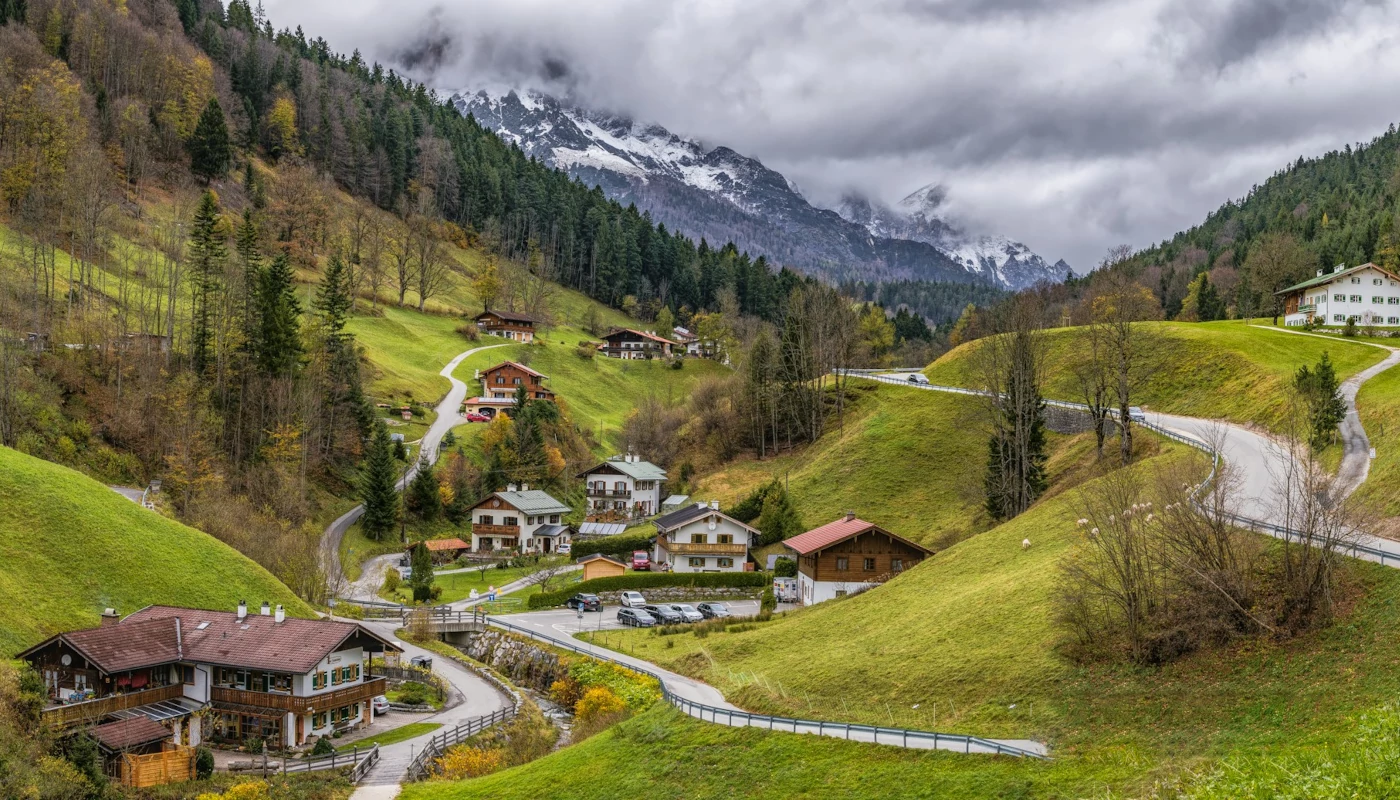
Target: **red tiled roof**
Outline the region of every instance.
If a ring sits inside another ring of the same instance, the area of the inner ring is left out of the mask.
[[[118,623],[62,634],[66,643],[83,654],[87,659],[109,673],[130,670],[178,661],[180,657],[175,628],[176,622],[171,618],[146,619],[133,621],[129,618]]]
[[[433,552],[451,550],[470,549],[470,545],[458,537],[448,539],[426,540],[421,542],[428,550]],[[417,545],[410,545],[410,549]]]
[[[89,731],[90,735],[101,745],[110,751],[119,751],[172,738],[172,733],[161,724],[146,716],[136,716],[131,718],[96,726]]]
[[[871,523],[852,517],[844,517],[786,540],[783,543],[786,547],[804,555],[824,549],[840,542],[871,530],[875,530],[894,539],[927,553],[932,553],[927,548],[891,533]]]
[[[496,371],[505,367],[513,367],[531,375],[544,379],[548,377],[526,366],[514,361],[505,361],[481,372],[484,375],[488,375]]]

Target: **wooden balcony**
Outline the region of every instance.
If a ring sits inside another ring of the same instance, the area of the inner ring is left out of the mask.
[[[591,498],[618,499],[630,499],[632,496],[632,491],[628,490],[605,489],[591,488],[587,488],[587,496]]]
[[[300,696],[218,687],[211,688],[211,702],[226,703],[281,710],[296,713],[307,713],[313,710],[324,711],[356,702],[364,702],[377,695],[386,693],[387,681],[381,677],[373,677],[363,682],[313,696]]]
[[[95,723],[112,713],[178,697],[183,694],[183,687],[180,683],[168,686],[113,695],[79,703],[49,707],[42,710],[41,719],[45,722],[61,728],[79,724]]]
[[[504,537],[519,537],[521,528],[517,525],[473,524],[472,526],[472,533],[479,536]]]
[[[747,547],[742,544],[696,543],[674,543],[662,542],[661,547],[670,553],[677,555],[710,555],[744,557],[747,553]]]

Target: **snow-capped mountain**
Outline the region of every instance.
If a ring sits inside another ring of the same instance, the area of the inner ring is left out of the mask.
[[[633,202],[670,228],[717,243],[734,241],[739,247],[779,263],[836,280],[917,279],[968,282],[987,281],[1013,290],[1047,279],[1039,257],[1010,241],[1006,245],[1021,249],[1014,255],[996,250],[999,243],[968,238],[929,214],[901,213],[867,205],[879,221],[868,221],[811,205],[785,176],[727,147],[708,148],[653,124],[643,124],[622,116],[575,107],[543,93],[508,90],[482,90],[454,95],[456,108],[528,153],[588,183],[601,185],[607,194],[622,202]],[[891,233],[896,230],[935,230],[942,225],[948,231],[919,237]],[[1063,280],[1064,269],[1050,280]]]
[[[877,204],[857,195],[846,195],[836,209],[844,218],[862,225],[875,236],[924,242],[935,246],[971,272],[991,276],[1001,285],[1014,288],[1023,288],[1043,282],[1061,282],[1072,270],[1063,259],[1051,264],[1024,244],[1000,235],[973,235],[939,217],[936,212],[945,201],[946,193],[942,186],[928,185],[910,194],[892,208]]]

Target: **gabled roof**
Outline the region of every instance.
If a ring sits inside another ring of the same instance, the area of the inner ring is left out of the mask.
[[[121,751],[173,738],[172,732],[159,723],[143,715],[131,718],[96,726],[88,732],[100,746],[111,752]]]
[[[874,531],[931,555],[932,551],[921,545],[898,536],[870,522],[849,515],[783,541],[785,546],[801,555],[809,554],[870,531]]]
[[[683,342],[698,340],[698,337],[687,329],[682,327],[673,327],[673,333],[676,337],[678,341]]]
[[[476,316],[475,319],[480,321],[484,316],[493,315],[505,321],[529,323],[533,324],[536,320],[532,316],[520,313],[508,311],[486,310]]]
[[[648,332],[625,328],[621,328],[614,330],[602,337],[606,340],[623,333],[631,333],[643,338],[666,344],[678,344],[675,342]]]
[[[545,380],[548,376],[542,374],[524,365],[517,362],[507,360],[487,369],[481,371],[483,375],[489,374],[505,367],[513,367],[527,374],[539,377]]]
[[[667,476],[666,470],[650,462],[644,461],[628,462],[625,456],[617,455],[609,458],[605,461],[589,469],[579,473],[577,477],[582,478],[590,474],[611,470],[628,476],[636,480],[653,480],[664,481]]]
[[[1340,278],[1348,276],[1355,272],[1367,269],[1373,269],[1386,275],[1391,279],[1400,281],[1400,277],[1393,273],[1372,263],[1368,262],[1350,268],[1329,272],[1278,291],[1274,294],[1284,294],[1330,283]]]
[[[470,549],[470,545],[466,542],[459,538],[444,539],[424,540],[421,542],[409,545],[408,550],[420,544],[424,545],[430,552]]]
[[[572,509],[543,491],[539,490],[526,490],[522,491],[500,491],[488,496],[473,506],[473,510],[489,503],[493,497],[503,501],[522,513],[530,515],[561,513],[569,513]]]
[[[240,622],[235,613],[152,605],[107,626],[62,633],[18,655],[25,657],[57,641],[72,647],[107,674],[180,661],[298,673],[309,672],[318,662],[352,640],[396,653],[401,649],[358,624],[349,622],[287,617],[279,624],[274,617],[251,612]]]
[[[576,563],[581,564],[600,560],[609,562],[625,568],[626,564],[618,559],[599,553],[595,553],[590,555],[582,557],[576,560]]]
[[[668,533],[684,526],[712,515],[716,515],[756,535],[760,532],[757,529],[728,516],[704,503],[697,503],[657,517],[653,523],[660,533]]]
[[[543,525],[534,532],[533,536],[552,537],[558,537],[566,533],[570,530],[570,526],[558,524]]]

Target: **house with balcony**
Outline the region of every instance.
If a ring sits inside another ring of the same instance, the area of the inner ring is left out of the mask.
[[[1345,325],[1349,320],[1358,325],[1400,326],[1400,276],[1371,263],[1348,268],[1344,265],[1337,265],[1330,271],[1318,269],[1315,277],[1276,292],[1283,300],[1285,326],[1300,327],[1311,322],[1329,325]]]
[[[885,582],[933,554],[931,550],[848,513],[840,519],[785,540],[783,545],[796,555],[798,563],[798,596],[804,606],[845,596]]]
[[[472,551],[476,553],[499,551],[545,554],[556,552],[559,544],[572,542],[572,529],[563,520],[563,516],[571,512],[571,508],[543,491],[530,489],[528,485],[517,486],[511,483],[506,491],[496,492],[484,498],[471,509],[472,533]]]
[[[660,512],[667,471],[630,453],[625,455],[613,456],[576,476],[585,482],[588,513],[592,516],[611,516],[615,518],[643,518]]]
[[[260,614],[249,614],[245,602],[232,612],[150,605],[124,618],[108,608],[97,627],[60,633],[18,654],[42,676],[51,704],[42,711],[42,720],[57,727],[87,727],[100,740],[132,742],[135,731],[107,727],[141,717],[166,727],[171,745],[192,746],[208,740],[239,744],[256,737],[275,747],[297,747],[374,720],[370,699],[385,692],[386,679],[372,675],[368,662],[371,654],[398,653],[402,649],[355,622],[289,618],[280,604],[274,611],[264,602]],[[151,746],[150,725],[142,725],[140,746]]]
[[[631,329],[616,329],[604,336],[601,345],[597,348],[597,352],[608,357],[634,360],[670,357],[679,346],[675,342],[648,332]]]
[[[523,387],[530,399],[553,400],[555,395],[552,391],[544,386],[546,376],[516,362],[505,361],[477,374],[482,383],[482,398],[497,400],[504,399],[514,400],[518,391]]]
[[[657,532],[653,555],[654,569],[660,567],[676,572],[741,572],[749,569],[749,550],[758,544],[759,531],[720,512],[717,500],[688,506],[658,517],[654,522]]]
[[[475,317],[476,324],[482,332],[525,343],[534,342],[536,319],[529,315],[506,311],[496,311],[487,309]]]

